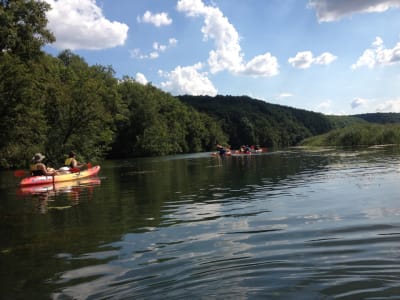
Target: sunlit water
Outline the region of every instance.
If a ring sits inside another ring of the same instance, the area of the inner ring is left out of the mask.
[[[400,299],[400,151],[396,146],[342,151],[330,149],[315,151],[292,149],[259,155],[221,158],[203,154],[104,162],[99,178],[57,187],[24,191],[19,190],[12,172],[2,172],[0,182],[0,270],[1,280],[0,299],[237,299]]]

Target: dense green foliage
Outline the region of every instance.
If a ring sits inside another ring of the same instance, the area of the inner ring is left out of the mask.
[[[19,57],[22,61],[27,61],[31,59],[36,59],[42,55],[41,48],[44,45],[55,40],[51,32],[46,29],[47,22],[46,13],[50,6],[45,1],[27,0],[0,0],[0,52],[8,52]]]
[[[332,125],[333,128],[336,129],[342,128],[354,125],[362,124],[366,124],[368,122],[360,118],[353,116],[343,116],[333,115],[329,115],[327,116],[326,116]]]
[[[143,155],[159,155],[210,150],[217,141],[226,142],[227,138],[215,120],[188,107],[172,96],[150,85],[143,86],[126,77],[122,82],[116,79],[112,68],[98,65],[90,66],[80,57],[67,50],[60,53],[58,57],[53,57],[42,52],[41,47],[47,43],[54,41],[54,37],[46,28],[47,21],[45,15],[50,6],[43,1],[29,0],[20,0],[10,1],[2,0],[0,4],[0,116],[0,167],[15,167],[26,166],[34,152],[43,152],[53,166],[61,165],[65,154],[72,150],[76,151],[81,161],[94,161],[108,155],[112,157],[129,157]]]
[[[369,146],[373,145],[396,144],[400,144],[400,124],[390,124],[386,125],[366,123],[366,124],[353,125],[348,127],[334,130],[322,135],[317,136],[306,139],[300,144],[307,146],[358,146],[365,145]]]
[[[400,118],[398,114],[373,114],[350,117],[327,116],[317,113],[268,103],[246,97],[220,96],[186,96],[174,97],[149,84],[143,86],[128,77],[118,80],[112,68],[99,65],[90,66],[80,57],[67,50],[54,57],[43,53],[40,47],[55,40],[53,34],[47,30],[46,12],[50,6],[43,1],[29,0],[0,1],[0,168],[26,166],[35,152],[43,152],[54,166],[60,166],[65,154],[72,150],[77,151],[79,160],[92,162],[105,157],[114,158],[161,155],[213,150],[216,143],[238,147],[243,144],[256,144],[269,147],[282,147],[295,145],[306,138],[325,133],[336,128],[344,128],[307,142],[316,144],[345,145],[399,143],[398,126],[356,125],[371,122],[397,122]]]
[[[393,123],[400,123],[400,113],[371,113],[367,114],[362,114],[352,116],[366,121],[372,123],[378,123],[382,124]]]
[[[322,114],[307,111],[278,105],[270,104],[266,102],[252,99],[248,97],[218,96],[214,97],[202,96],[179,96],[180,100],[194,107],[200,111],[208,114],[221,121],[222,127],[229,137],[230,146],[237,147],[243,144],[257,144],[270,147],[278,147],[291,146],[297,144],[305,138],[318,134],[324,133],[332,129],[330,121]]]
[[[217,141],[226,144],[227,138],[217,123],[207,115],[199,113],[193,109],[183,104],[174,97],[150,85],[142,85],[129,78],[124,78],[123,82],[119,84],[118,89],[119,93],[122,97],[123,103],[127,106],[128,110],[126,121],[118,122],[118,132],[117,137],[110,155],[112,157],[128,157],[137,156],[160,155],[177,153],[198,152],[212,149]]]

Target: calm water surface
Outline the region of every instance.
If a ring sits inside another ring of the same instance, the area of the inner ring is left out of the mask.
[[[25,190],[17,189],[17,180],[10,171],[0,173],[0,299],[188,299],[369,299],[400,299],[400,148],[394,147],[346,150],[329,149],[314,151],[291,149],[244,157],[213,157],[208,153],[166,157],[104,162],[98,178],[55,186]]]

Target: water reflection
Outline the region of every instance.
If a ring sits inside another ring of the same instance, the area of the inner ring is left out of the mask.
[[[91,199],[93,195],[93,189],[101,184],[101,179],[97,177],[93,178],[88,178],[77,180],[39,185],[26,186],[18,188],[17,193],[18,196],[26,200],[31,200],[35,203],[35,207],[38,212],[44,214],[51,210],[60,210],[67,209],[79,204],[81,195],[83,193],[87,194],[87,199]],[[67,196],[62,198],[61,195]]]
[[[23,286],[25,293],[34,291],[44,298],[63,299],[141,299],[166,298],[295,299],[366,299],[395,298],[398,294],[400,235],[400,190],[396,187],[400,179],[398,149],[347,150],[327,149],[319,152],[295,149],[251,157],[218,158],[207,155],[193,155],[106,162],[102,166],[102,175],[108,179],[94,186],[93,202],[43,215],[26,213],[12,201],[0,202],[3,228],[11,228],[13,235],[3,229],[0,263],[19,272],[1,275],[6,285]],[[42,273],[23,278],[17,275],[38,265],[43,265]],[[52,199],[58,202],[67,195],[59,192]],[[11,298],[4,289],[0,297]],[[79,196],[86,195],[90,194],[83,190]],[[11,222],[10,211],[15,213]]]

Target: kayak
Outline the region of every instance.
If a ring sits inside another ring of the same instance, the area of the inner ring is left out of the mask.
[[[259,149],[252,149],[247,151],[235,150],[233,153],[233,155],[250,155],[259,154],[263,153],[268,152],[268,148],[261,148]]]
[[[79,172],[62,174],[57,175],[53,176],[44,176],[46,175],[38,176],[33,176],[27,177],[21,180],[20,185],[21,186],[39,185],[48,184],[52,184],[60,182],[75,180],[89,177],[94,176],[98,174],[100,170],[100,166],[97,165],[87,169]]]
[[[214,156],[230,156],[232,153],[229,151],[223,153],[222,154],[218,152],[212,152],[211,155]]]
[[[19,195],[24,195],[39,194],[52,192],[56,193],[69,192],[73,190],[73,189],[93,186],[101,184],[101,180],[97,177],[88,177],[86,178],[68,181],[64,181],[55,183],[48,183],[31,185],[27,185],[19,187],[18,192]]]

